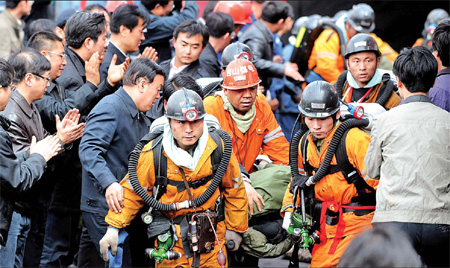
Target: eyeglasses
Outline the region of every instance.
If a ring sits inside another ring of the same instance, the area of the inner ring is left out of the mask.
[[[50,78],[45,77],[41,75],[33,73],[30,73],[33,75],[46,80],[46,81],[50,83],[51,79],[50,81]]]
[[[61,59],[65,59],[66,58],[65,54],[61,54],[51,51],[44,51],[51,54],[57,55],[61,57]]]

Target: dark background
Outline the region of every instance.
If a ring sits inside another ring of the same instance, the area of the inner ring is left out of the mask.
[[[381,1],[346,1],[334,0],[322,1],[324,0],[308,1],[287,1],[293,6],[296,17],[305,16],[316,14],[333,17],[335,13],[341,10],[350,10],[354,4],[363,3],[369,4],[375,10],[375,20],[376,26],[374,33],[388,43],[398,52],[404,47],[411,47],[418,37],[420,39],[428,13],[435,8],[441,8],[450,13],[450,1]]]

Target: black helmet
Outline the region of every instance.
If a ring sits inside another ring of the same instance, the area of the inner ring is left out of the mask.
[[[171,95],[167,103],[166,113],[166,117],[169,118],[181,121],[193,121],[204,118],[206,115],[202,98],[195,92],[188,89],[182,88]]]
[[[362,3],[360,4],[354,5],[352,9],[348,11],[347,19],[350,24],[357,32],[368,33],[372,32],[375,28],[375,14],[373,9],[367,4]]]
[[[253,63],[254,63],[254,56],[250,48],[246,45],[240,42],[236,42],[227,46],[224,50],[222,54],[222,69],[225,70],[229,63],[234,60],[238,58],[242,58],[248,60]]]
[[[345,55],[345,59],[348,59],[350,55],[355,53],[362,52],[370,51],[376,53],[377,57],[381,56],[378,46],[376,42],[373,37],[368,34],[363,33],[359,33],[352,37],[347,44],[346,52]]]
[[[426,21],[424,25],[424,28],[427,29],[430,25],[435,24],[435,28],[439,23],[439,22],[449,17],[449,14],[443,9],[437,8],[439,9],[433,9],[428,15]]]
[[[333,86],[329,83],[325,81],[316,81],[309,84],[305,88],[303,92],[301,100],[298,106],[300,112],[304,115],[309,117],[318,118],[324,118],[330,116],[334,114],[339,110],[340,106],[339,99],[337,94]]]

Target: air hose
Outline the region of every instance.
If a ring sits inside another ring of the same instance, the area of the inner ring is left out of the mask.
[[[314,175],[310,177],[306,183],[308,185],[314,184],[321,180],[328,172],[330,165],[332,159],[335,153],[345,131],[351,128],[356,127],[365,127],[370,124],[368,119],[347,119],[338,127],[333,137],[329,146],[323,162],[318,170]],[[291,173],[293,180],[299,176],[303,176],[298,173],[298,148],[301,138],[305,132],[304,130],[301,130],[296,133],[292,139],[290,146],[290,161]]]
[[[351,128],[356,127],[365,127],[369,125],[369,119],[347,119],[338,127],[331,141],[326,154],[324,160],[319,169],[314,175],[310,177],[306,183],[308,185],[314,184],[321,180],[328,173],[331,161],[335,153],[345,131]]]
[[[146,191],[139,182],[137,174],[137,166],[139,158],[143,148],[150,140],[154,139],[156,135],[151,136],[152,132],[149,137],[141,140],[130,154],[129,161],[128,172],[131,185],[133,189],[144,201],[149,206],[161,211],[172,211],[187,207],[179,207],[179,203],[168,204],[160,202],[146,192]],[[216,131],[222,139],[224,143],[224,150],[217,170],[211,183],[202,195],[193,200],[193,204],[189,201],[189,207],[200,206],[210,199],[221,183],[223,177],[227,169],[232,151],[232,144],[230,136],[224,131],[216,128]]]
[[[300,129],[293,137],[292,137],[290,145],[289,156],[289,160],[292,179],[297,177],[300,176],[298,169],[298,149],[300,141],[302,137],[306,132],[307,131],[301,128]]]
[[[377,101],[376,99],[376,103],[377,103],[384,107],[385,104],[392,94],[394,86],[393,82],[390,82],[390,80],[386,80],[388,81],[383,81],[386,85],[385,89],[384,89],[383,93]]]

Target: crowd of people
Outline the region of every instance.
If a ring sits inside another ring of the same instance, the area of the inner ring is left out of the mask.
[[[0,267],[258,267],[259,259],[289,255],[291,267],[297,267],[299,258],[315,267],[448,267],[450,246],[450,18],[447,11],[435,8],[427,17],[422,39],[398,52],[374,33],[375,13],[370,5],[361,3],[341,12],[333,19],[316,16],[296,18],[289,2],[256,0],[252,1],[209,1],[201,15],[196,1],[138,1],[108,6],[109,10],[98,4],[86,6],[83,11],[65,10],[55,19],[39,19],[25,23],[22,18],[30,14],[33,1],[11,1],[0,15],[0,149],[1,194],[0,199]],[[311,25],[316,33],[307,48],[300,40]],[[283,43],[281,36],[293,32],[290,41]]]

